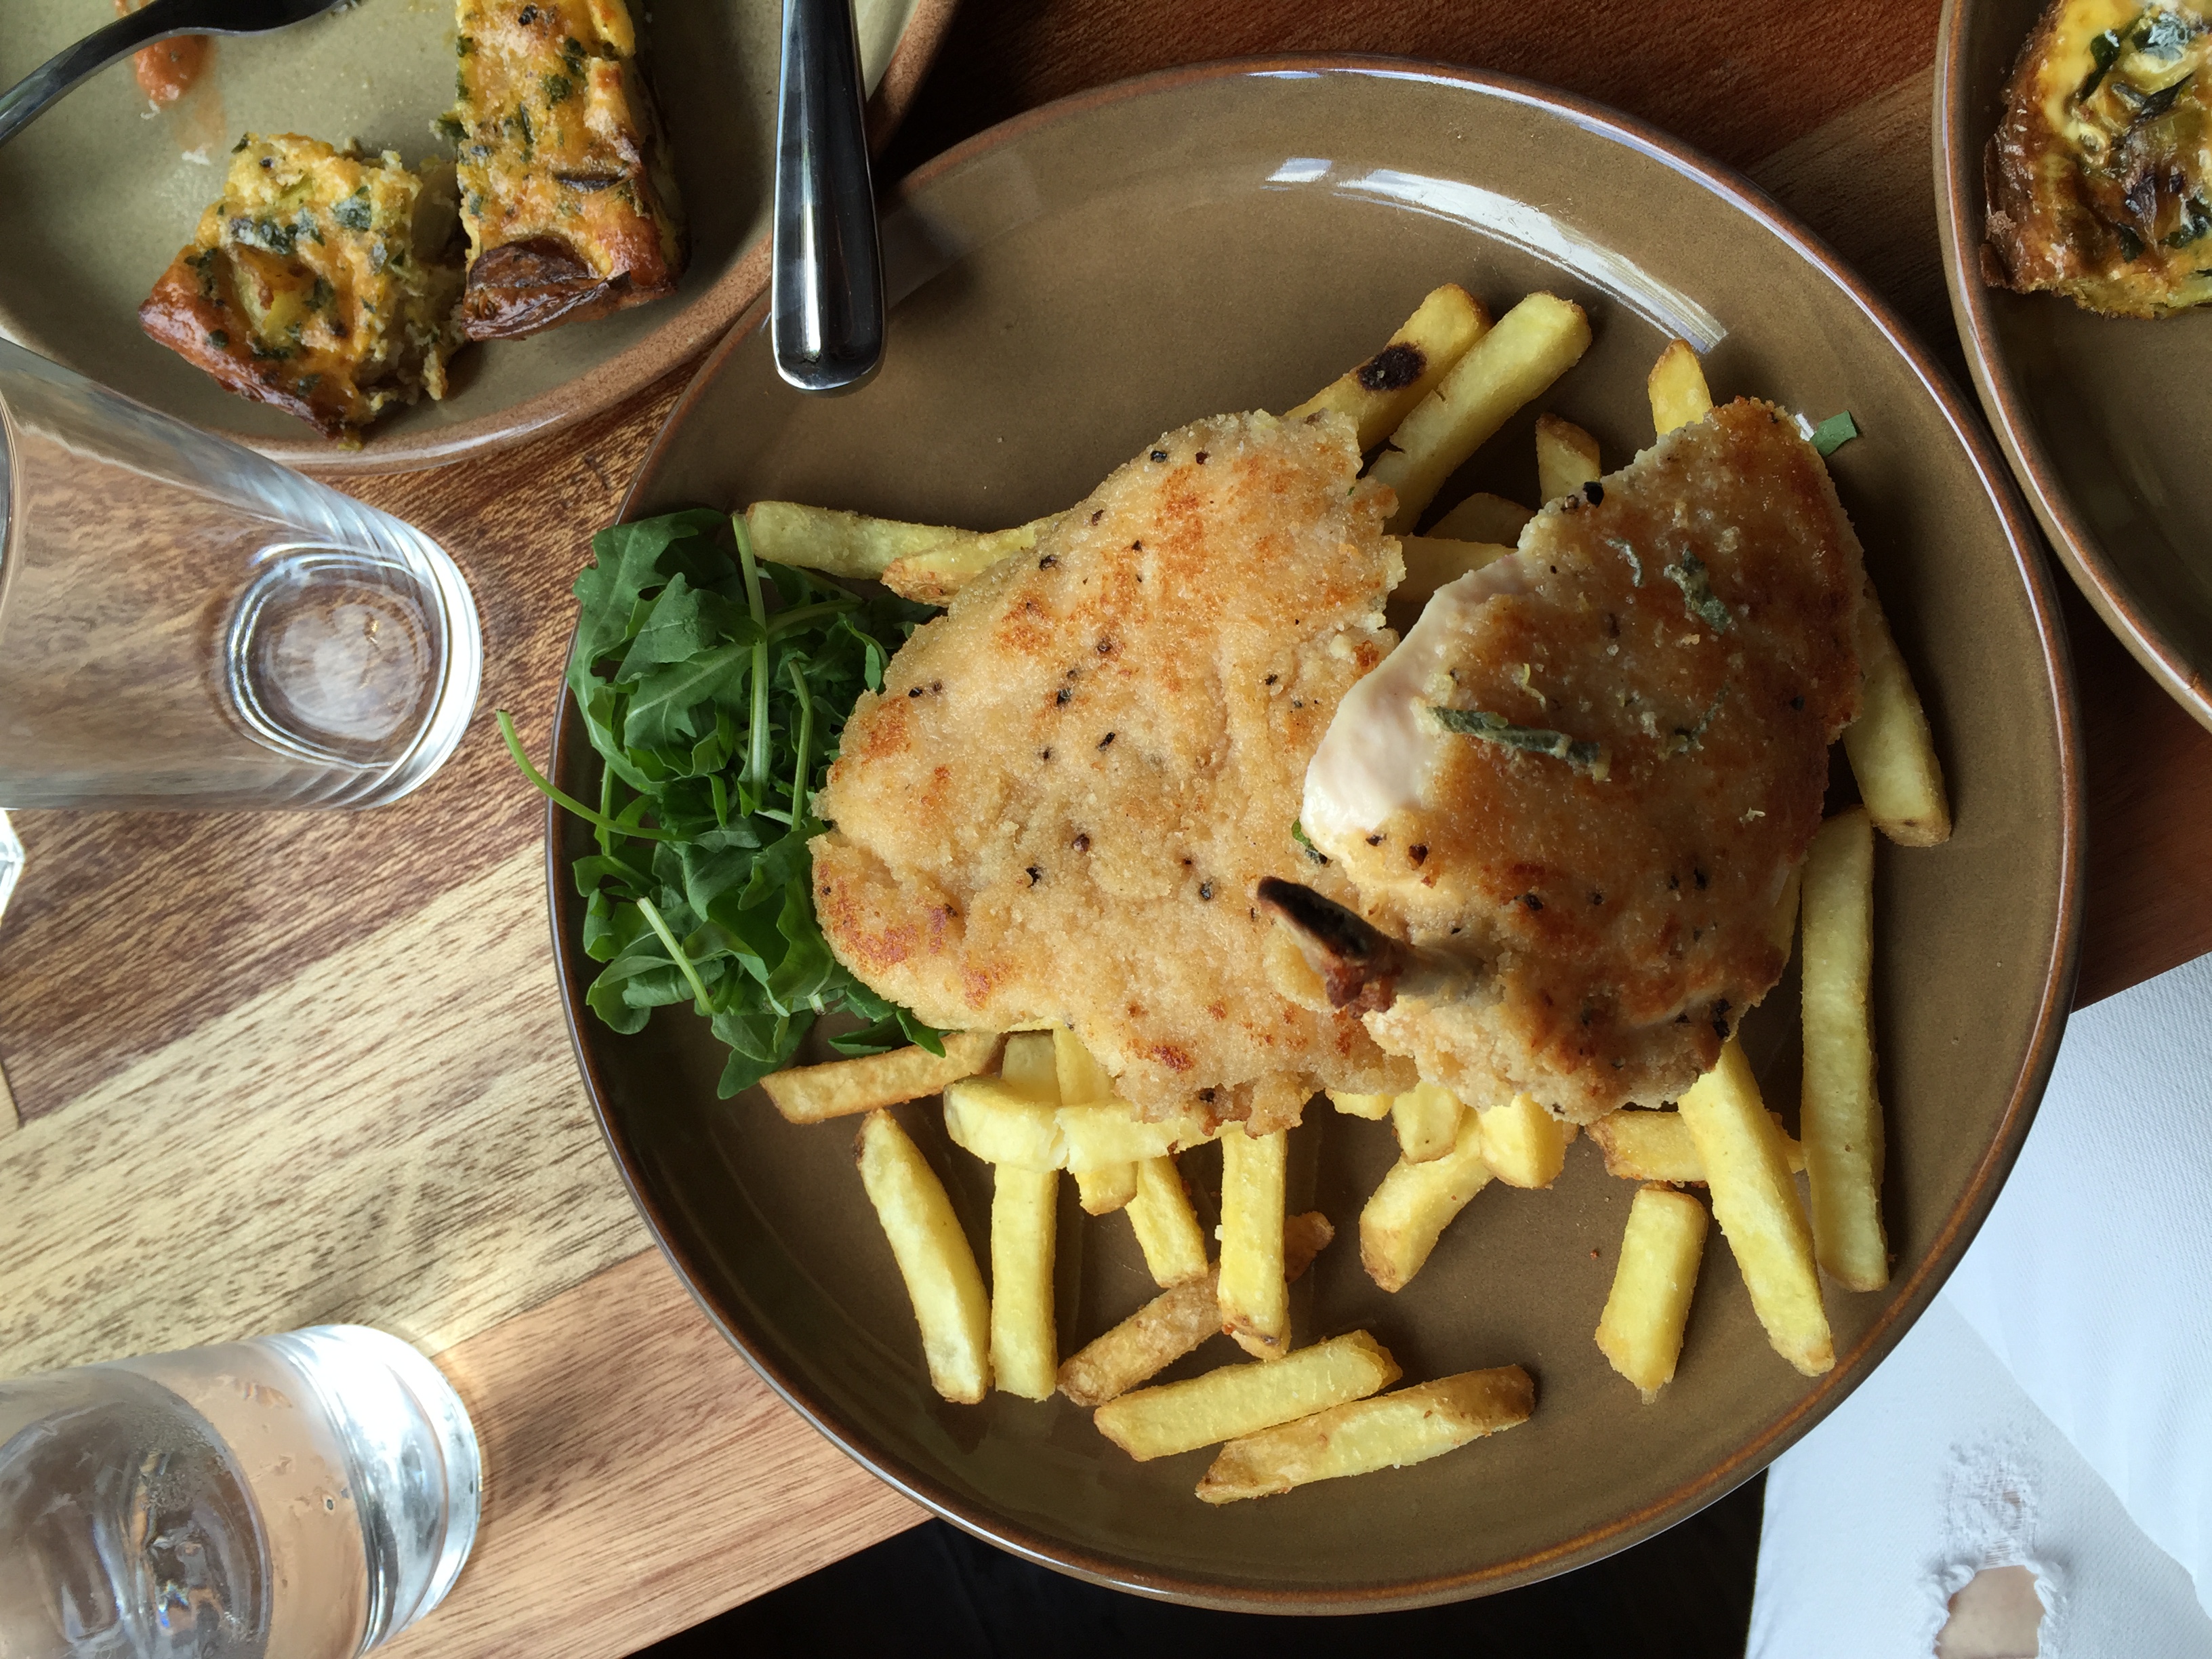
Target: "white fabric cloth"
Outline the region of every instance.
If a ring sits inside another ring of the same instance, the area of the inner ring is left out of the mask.
[[[1770,1468],[1747,1659],[1924,1659],[1932,1653],[1952,1595],[1984,1566],[2025,1565],[2035,1572],[2046,1611],[2037,1637],[2040,1659],[2203,1659],[2212,1653],[2212,1621],[2197,1606],[2189,1574],[2137,1528],[2113,1492],[2029,1399],[1955,1308],[1940,1297],[1890,1357],[1832,1415]]]
[[[2043,1655],[2081,1659],[2119,1654],[2212,1653],[2212,956],[2076,1013],[2027,1143],[1985,1226],[1929,1315],[1861,1389],[1770,1473],[1752,1645],[1753,1655],[1928,1654],[1948,1596],[1982,1565],[2044,1564],[2057,1595],[2045,1624]],[[2008,1542],[1960,1507],[1956,1495],[1980,1486],[2005,1490],[2010,1469],[2033,1491],[2032,1516]],[[2184,1620],[2172,1603],[2175,1586],[2193,1601]],[[1880,1637],[1867,1620],[1887,1607]]]

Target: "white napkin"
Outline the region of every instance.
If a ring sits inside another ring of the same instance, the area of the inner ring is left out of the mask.
[[[1984,1567],[2023,1565],[2033,1571],[2045,1612],[2036,1636],[2039,1659],[2198,1659],[2212,1651],[2212,1622],[2197,1605],[2189,1574],[2137,1528],[2109,1487],[2033,1405],[1954,1307],[1940,1297],[1888,1358],[1835,1413],[1770,1468],[1747,1659],[1926,1659],[1947,1617],[1948,1599]]]
[[[2051,1083],[2020,1159],[1983,1230],[1943,1291],[2041,1410],[2106,1482],[2142,1531],[2191,1573],[2200,1604],[2212,1611],[2212,957],[2203,957],[2078,1013],[2070,1023]]]
[[[1984,1229],[1929,1315],[1862,1389],[1771,1470],[1751,1649],[1754,1654],[1928,1653],[1948,1596],[1983,1565],[2030,1565],[2046,1582],[2045,1654],[2212,1654],[2212,957],[2203,958],[2075,1015],[2024,1151]],[[2036,1493],[2025,1528],[2002,1537],[1954,1502],[1960,1491],[2006,1488],[2012,1470]],[[1868,1618],[1875,1606],[1892,1606],[1890,1641],[1846,1621],[1817,1642],[1795,1610],[1825,1606]],[[2141,1626],[2124,1639],[2117,1607]],[[2173,1606],[2176,1584],[2202,1606]]]

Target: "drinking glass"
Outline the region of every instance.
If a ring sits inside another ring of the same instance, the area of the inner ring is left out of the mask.
[[[477,1443],[464,1406],[438,1369],[404,1341],[366,1327],[324,1326],[228,1345],[94,1365],[0,1383],[0,1659],[356,1659],[434,1608],[457,1578],[477,1532],[481,1472]]]
[[[448,555],[413,527],[243,448],[152,411],[0,339],[0,807],[362,808],[392,801],[423,782],[452,752],[475,705],[483,656],[478,618],[465,581]]]

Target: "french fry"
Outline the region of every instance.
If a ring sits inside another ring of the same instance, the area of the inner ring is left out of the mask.
[[[1580,306],[1540,292],[1525,297],[1470,349],[1392,433],[1389,445],[1372,467],[1370,475],[1395,491],[1399,506],[1385,528],[1393,535],[1412,531],[1445,480],[1519,409],[1539,396],[1580,359],[1592,338],[1587,319]]]
[[[1066,1162],[1066,1146],[1060,1131],[1059,1109],[1035,1099],[1000,1077],[972,1077],[948,1085],[944,1091],[944,1122],[951,1141],[985,1162],[1040,1171],[1063,1168]]]
[[[1724,1044],[1718,1065],[1683,1094],[1678,1104],[1706,1170],[1714,1214],[1735,1255],[1759,1317],[1776,1350],[1804,1375],[1820,1375],[1833,1368],[1832,1339],[1821,1297],[1809,1227],[1786,1165],[1780,1132],[1762,1106],[1755,1079],[1735,1038]]]
[[[1073,1031],[1060,1026],[1052,1032],[1057,1079],[1061,1104],[1074,1105],[1115,1099],[1114,1078],[1101,1066]]]
[[[1379,445],[1492,325],[1483,305],[1457,284],[1447,284],[1432,290],[1381,350],[1285,416],[1287,422],[1330,409],[1350,416],[1357,423],[1359,447],[1364,453]]]
[[[1076,1353],[1060,1368],[1060,1389],[1077,1406],[1093,1408],[1138,1385],[1220,1333],[1216,1271],[1210,1269],[1202,1276],[1172,1286]],[[1291,1217],[1285,1225],[1285,1269],[1286,1280],[1294,1282],[1334,1237],[1334,1229],[1318,1212]]]
[[[1389,597],[1390,608],[1413,617],[1439,588],[1516,550],[1510,546],[1500,542],[1480,542],[1408,535],[1400,539],[1407,575]]]
[[[1206,1241],[1172,1158],[1164,1156],[1132,1165],[1134,1192],[1126,1208],[1149,1271],[1158,1285],[1169,1286],[1206,1275],[1208,1267]]]
[[[1595,1343],[1615,1370],[1639,1389],[1645,1404],[1653,1403],[1674,1373],[1698,1274],[1708,1221],[1705,1206],[1692,1196],[1662,1185],[1648,1185],[1635,1194],[1622,1240],[1613,1281],[1595,1334]]]
[[[906,599],[942,606],[975,578],[1004,560],[1034,550],[1041,534],[1060,516],[1053,514],[1006,530],[989,532],[957,532],[952,538],[900,556],[883,568],[878,578],[885,586]]]
[[[1101,1432],[1139,1462],[1179,1454],[1274,1426],[1375,1393],[1397,1379],[1401,1370],[1387,1351],[1365,1331],[1357,1331],[1268,1361],[1227,1365],[1196,1377],[1122,1394],[1097,1408],[1093,1421]]]
[[[1529,1096],[1521,1093],[1506,1104],[1478,1113],[1482,1129],[1484,1158],[1495,1176],[1504,1184],[1526,1188],[1547,1188],[1563,1170],[1570,1128]]]
[[[1872,955],[1874,849],[1872,820],[1863,807],[1828,818],[1814,838],[1803,870],[1803,1064],[1801,1105],[1816,1261],[1835,1281],[1850,1290],[1878,1290],[1888,1282],[1888,1255],[1879,1201],[1886,1147],[1869,1002]]]
[[[1950,838],[1951,817],[1941,766],[1935,753],[1929,721],[1869,580],[1862,602],[1858,641],[1863,679],[1860,714],[1844,733],[1844,748],[1862,797],[1877,828],[1893,842],[1913,847],[1936,846]]]
[[[897,560],[974,538],[975,532],[951,526],[921,525],[787,501],[767,501],[752,503],[744,512],[745,526],[757,557],[848,579],[877,580]]]
[[[1658,1182],[1679,1185],[1705,1185],[1705,1170],[1687,1126],[1679,1113],[1625,1108],[1605,1115],[1589,1126],[1589,1135],[1602,1154],[1609,1176],[1644,1182]],[[1787,1134],[1778,1114],[1768,1113],[1781,1137],[1788,1169],[1794,1176],[1806,1168],[1804,1146]]]
[[[1715,406],[1697,355],[1686,342],[1678,338],[1668,343],[1648,376],[1647,389],[1656,433],[1660,435],[1702,419]]]
[[[1339,1113],[1366,1120],[1379,1121],[1390,1117],[1396,1096],[1389,1093],[1376,1094],[1331,1090],[1328,1093],[1334,1107]]]
[[[1457,1098],[1440,1086],[1421,1082],[1413,1090],[1395,1097],[1391,1114],[1403,1161],[1410,1164],[1427,1162],[1445,1155],[1452,1150],[1464,1110]]]
[[[1516,502],[1489,492],[1477,492],[1466,498],[1437,521],[1429,532],[1431,538],[1516,545],[1525,526],[1534,515],[1534,511]]]
[[[1102,1216],[1126,1208],[1138,1195],[1138,1164],[1124,1162],[1076,1171],[1079,1205],[1088,1215]]]
[[[1534,431],[1540,495],[1548,501],[1581,490],[1585,483],[1602,477],[1598,443],[1592,434],[1575,423],[1548,413],[1539,416]]]
[[[1768,939],[1782,953],[1784,967],[1788,964],[1797,927],[1802,887],[1802,866],[1790,872],[1768,925]]]
[[[1360,1231],[1363,1265],[1375,1283],[1386,1291],[1396,1292],[1419,1273],[1445,1226],[1492,1180],[1492,1173],[1484,1157],[1484,1136],[1479,1115],[1468,1111],[1462,1115],[1453,1148],[1444,1157],[1420,1164],[1398,1163],[1385,1177],[1361,1212]]]
[[[1288,1132],[1249,1137],[1240,1124],[1224,1124],[1220,1136],[1223,1155],[1220,1265],[1218,1290],[1221,1328],[1249,1352],[1273,1360],[1285,1353],[1290,1335],[1283,1247]]]
[[[1285,1492],[1301,1485],[1420,1462],[1528,1419],[1535,1403],[1533,1379],[1516,1365],[1468,1372],[1363,1399],[1231,1441],[1224,1445],[1196,1489],[1199,1498],[1215,1504]]]
[[[994,1384],[1000,1389],[1036,1401],[1048,1399],[1057,1387],[1058,1358],[1054,1315],[1053,1275],[1055,1249],[1058,1172],[1036,1171],[1003,1164],[994,1168],[991,1229],[990,1363]]]
[[[1055,1058],[1055,1038],[1048,1032],[1018,1032],[1007,1035],[1000,1061],[999,1076],[1007,1087],[1025,1100],[1056,1108],[1062,1103]]]
[[[998,1059],[1001,1039],[994,1031],[947,1032],[943,1040],[945,1053],[940,1059],[916,1045],[875,1055],[775,1072],[763,1079],[761,1086],[781,1115],[793,1123],[812,1123],[842,1115],[854,1115],[935,1094],[957,1080],[988,1071]]]
[[[1060,1108],[1059,1121],[1065,1152],[1065,1167],[1076,1175],[1168,1155],[1213,1138],[1204,1119],[1194,1113],[1160,1121],[1140,1120],[1127,1103],[1115,1099]]]
[[[944,1398],[964,1403],[980,1403],[990,1384],[991,1308],[975,1260],[941,1182],[914,1144],[887,1112],[878,1109],[864,1120],[854,1147],[864,1187],[892,1249],[915,1312],[933,1385]]]

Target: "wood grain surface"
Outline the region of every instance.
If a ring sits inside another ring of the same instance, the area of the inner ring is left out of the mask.
[[[917,1513],[821,1441],[741,1364],[649,1248],[586,1110],[561,1026],[545,933],[538,802],[514,781],[489,717],[506,707],[542,754],[573,612],[567,590],[593,529],[607,521],[679,386],[675,377],[582,428],[483,461],[348,486],[435,536],[461,562],[483,611],[487,662],[480,716],[445,772],[399,805],[360,815],[16,814],[28,859],[0,944],[0,1375],[340,1317],[378,1322],[434,1351],[471,1406],[489,1455],[485,1518],[476,1556],[447,1604],[400,1642],[408,1655],[617,1656],[891,1533]],[[1545,11],[1487,0],[1243,0],[1200,8],[1176,0],[968,0],[881,172],[895,175],[1000,118],[1081,88],[1187,61],[1291,50],[1377,51],[1499,69],[1612,103],[1743,167],[1855,264],[1964,380],[1937,259],[1928,125],[1936,0],[1855,0],[1747,14],[1713,0],[1577,0]],[[2069,592],[2087,743],[2091,872],[2081,998],[2093,1000],[2212,948],[2212,738],[2166,698]]]

